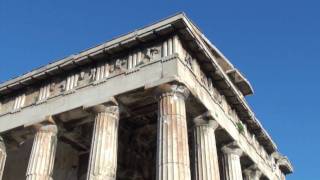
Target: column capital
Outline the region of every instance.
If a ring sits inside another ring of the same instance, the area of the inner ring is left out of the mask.
[[[92,112],[97,113],[108,113],[116,115],[119,114],[119,109],[118,105],[114,105],[108,104],[110,105],[103,104],[98,105],[94,106],[91,108]]]
[[[33,124],[32,127],[35,131],[40,132],[50,132],[56,134],[57,134],[58,130],[58,128],[53,117],[51,116],[47,116],[49,117],[46,117],[44,121],[40,123],[36,124]]]
[[[181,84],[162,84],[156,88],[156,93],[157,97],[160,97],[164,95],[180,96],[184,98],[185,99],[189,97],[190,92],[186,86]]]
[[[256,164],[255,164],[253,165],[252,165],[244,170],[243,172],[245,175],[246,176],[250,179],[259,179],[262,175],[262,173]]]
[[[222,147],[222,152],[225,154],[232,154],[240,156],[243,154],[243,151],[239,146],[237,142],[232,142],[232,143],[225,145]]]
[[[218,122],[214,119],[213,114],[209,111],[207,112],[206,112],[198,116],[193,119],[195,127],[196,126],[208,126],[213,128],[214,130],[218,128],[219,126]]]
[[[118,115],[119,113],[119,107],[118,102],[114,99],[112,100],[111,100],[105,103],[92,106],[88,107],[84,107],[85,110],[92,113],[109,113],[114,115]]]
[[[58,130],[58,129],[57,125],[53,124],[50,124],[46,125],[41,125],[38,129],[38,131],[43,132],[50,132],[56,134],[57,134]]]

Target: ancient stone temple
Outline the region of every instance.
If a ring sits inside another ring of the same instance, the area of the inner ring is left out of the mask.
[[[246,96],[254,93],[248,81],[183,13],[173,16],[79,53],[32,71],[0,85],[0,179],[7,180],[170,180],[256,180],[261,179],[284,180],[286,175],[293,172],[293,168],[287,157],[279,153],[276,145],[258,120],[246,101]]]

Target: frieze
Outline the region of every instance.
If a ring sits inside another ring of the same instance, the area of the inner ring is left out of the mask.
[[[173,36],[162,42],[153,44],[147,47],[135,49],[119,58],[108,58],[100,60],[100,62],[83,67],[66,75],[58,75],[46,80],[41,86],[36,85],[29,87],[33,91],[27,90],[21,94],[13,98],[3,98],[1,101],[0,116],[9,112],[14,113],[27,106],[41,104],[54,97],[61,95],[66,95],[75,92],[77,88],[79,88],[102,81],[117,74],[125,72],[133,71],[143,65],[153,61],[153,60],[172,55],[180,52],[182,48],[178,36]]]

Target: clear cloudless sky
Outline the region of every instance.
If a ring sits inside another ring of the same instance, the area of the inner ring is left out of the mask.
[[[286,179],[293,180],[319,180],[320,167],[319,162],[320,142],[319,138],[320,124],[319,114],[320,92],[320,77],[319,73],[320,63],[319,55],[320,51],[320,1],[271,0],[267,1],[218,1],[212,0],[204,1],[200,0],[196,1],[160,0],[156,1],[138,0],[121,0],[117,1],[113,0],[30,0],[26,1],[6,0],[0,0],[0,81],[4,81],[22,74],[40,66],[78,52],[106,41],[116,36],[123,34],[174,14],[183,11],[200,27],[203,32],[246,76],[254,87],[255,94],[247,98],[257,116],[278,145],[279,150],[290,158],[295,168],[295,172]]]

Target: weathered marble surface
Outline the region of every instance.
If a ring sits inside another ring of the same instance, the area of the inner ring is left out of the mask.
[[[156,180],[169,180],[173,179],[178,180],[191,180],[190,162],[189,155],[188,138],[186,116],[185,99],[188,95],[187,89],[185,87],[176,85],[167,85],[170,87],[165,87],[162,91],[158,98],[159,98],[158,128],[157,159],[157,173]]]
[[[17,78],[18,82],[5,86],[0,86],[0,93],[11,92],[6,96],[0,96],[0,131],[9,142],[8,147],[19,147],[33,135],[26,131],[33,124],[42,122],[47,116],[57,116],[61,133],[59,138],[73,147],[78,154],[73,155],[81,160],[74,162],[69,179],[77,177],[84,180],[86,166],[89,161],[89,179],[100,179],[92,174],[100,174],[104,178],[115,179],[117,173],[121,179],[125,179],[126,173],[116,172],[117,166],[117,132],[120,115],[113,119],[107,114],[100,112],[96,114],[95,126],[103,127],[94,129],[91,151],[91,159],[80,158],[89,156],[90,142],[88,135],[91,128],[82,125],[92,123],[85,108],[106,103],[111,97],[130,96],[139,91],[140,95],[122,98],[119,104],[119,108],[127,121],[131,115],[136,118],[121,128],[140,131],[134,134],[137,138],[139,145],[135,145],[127,152],[134,152],[127,158],[135,160],[148,159],[148,165],[152,164],[155,158],[153,153],[145,152],[151,150],[156,151],[156,147],[147,147],[151,142],[145,144],[141,143],[141,130],[149,126],[145,119],[152,119],[149,115],[148,109],[158,110],[153,105],[154,99],[147,99],[150,103],[137,109],[135,103],[147,96],[152,96],[153,89],[162,88],[164,84],[180,84],[163,90],[159,100],[158,125],[158,151],[156,167],[158,179],[174,178],[191,179],[190,170],[188,138],[188,120],[201,113],[208,111],[212,112],[212,116],[229,137],[228,142],[236,140],[243,151],[242,156],[251,160],[268,179],[284,178],[284,173],[290,173],[293,169],[288,159],[284,157],[273,157],[270,153],[277,152],[277,148],[245,102],[243,91],[237,82],[245,83],[246,88],[250,88],[244,78],[202,34],[198,28],[194,25],[183,15],[178,15],[124,36],[99,46],[80,53],[69,58],[37,70],[21,78]],[[210,174],[210,172],[217,172],[214,128],[209,125],[204,126],[199,124],[194,127],[195,165],[193,169],[197,179],[220,178],[218,173]],[[229,153],[223,153],[223,165],[234,168],[224,170],[222,176],[234,179],[239,176],[240,155]],[[152,169],[149,173],[143,173],[142,162],[136,163],[137,167],[129,163],[123,163],[123,157],[119,167],[131,167],[126,174],[134,174],[133,180],[146,180],[154,176]],[[38,159],[34,154],[40,153],[41,147],[31,152],[31,159]],[[190,99],[186,99],[182,89],[188,89],[191,94]],[[52,178],[51,168],[45,172],[47,178]],[[37,173],[35,169],[29,168],[28,173],[31,175]],[[100,139],[108,139],[107,143],[99,143]],[[36,167],[36,161],[29,163],[31,167]],[[230,77],[230,72],[239,73],[234,76]],[[100,149],[108,149],[108,155]],[[140,149],[142,153],[135,153],[135,149]],[[211,157],[207,159],[200,157],[204,155]],[[212,169],[204,173],[205,169]],[[152,133],[156,131],[154,126]],[[223,152],[227,152],[225,146]]]
[[[219,125],[208,112],[199,116],[194,119],[194,126],[193,130],[194,138],[194,159],[195,157],[194,164],[194,180],[220,180],[220,176],[218,159],[216,139],[215,132]]]
[[[27,180],[52,180],[53,170],[55,157],[56,153],[57,139],[57,134],[58,130],[56,125],[44,125],[37,130],[34,140],[27,170],[26,177]]]
[[[93,107],[92,112],[96,113],[95,118],[93,134],[89,163],[88,171],[87,180],[115,180],[116,178],[117,163],[118,141],[118,135],[119,113],[119,107],[115,104],[110,105],[100,105]]]
[[[238,146],[237,144],[233,143],[226,145],[222,148],[221,162],[222,164],[222,176],[223,180],[243,180],[242,173],[240,158],[243,152]]]

